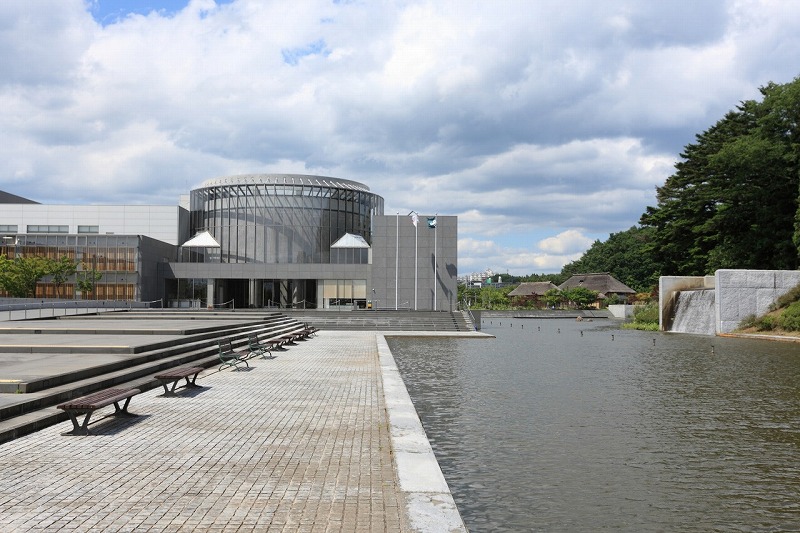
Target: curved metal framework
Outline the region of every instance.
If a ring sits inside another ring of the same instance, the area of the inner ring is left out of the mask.
[[[357,182],[327,177],[285,174],[258,174],[226,177],[208,180],[190,193],[191,224],[193,232],[209,231],[220,244],[220,249],[208,250],[210,262],[233,263],[330,263],[330,245],[347,233],[359,235],[371,244],[372,216],[383,215],[384,201],[382,197],[369,191],[367,186]]]

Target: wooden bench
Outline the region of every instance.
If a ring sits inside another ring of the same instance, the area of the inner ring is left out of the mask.
[[[185,388],[199,388],[200,386],[195,384],[198,374],[205,368],[201,367],[179,367],[166,370],[159,373],[154,376],[163,385],[165,392],[163,396],[166,397],[176,396],[175,390],[181,379],[186,379],[186,383]],[[172,384],[171,390],[167,387],[170,383]],[[193,376],[191,380],[189,376]]]
[[[306,325],[303,330],[302,330],[298,333],[302,335],[306,338],[314,337],[319,330],[319,329],[315,327],[311,327]]]
[[[94,411],[103,407],[114,404],[115,408],[115,412],[112,416],[137,416],[127,411],[130,400],[133,396],[140,393],[140,389],[108,389],[70,400],[70,401],[57,405],[57,408],[64,410],[70,417],[73,424],[73,431],[66,433],[72,435],[89,435],[88,424],[90,418]],[[86,413],[83,423],[79,424],[75,415]],[[119,402],[124,399],[125,401],[124,405],[120,407]]]
[[[295,333],[290,333],[288,334],[284,334],[277,338],[277,340],[281,341],[282,345],[290,344],[291,345],[296,345],[295,341],[304,337]]]
[[[249,365],[246,360],[250,353],[248,350],[235,350],[233,347],[230,339],[218,340],[219,348],[219,358],[222,364],[219,369],[220,371],[227,366],[234,366],[238,372],[240,363],[244,363],[249,369]]]

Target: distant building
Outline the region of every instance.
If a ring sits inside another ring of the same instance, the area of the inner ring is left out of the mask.
[[[515,305],[520,306],[527,306],[532,305],[536,307],[546,307],[544,296],[546,292],[554,289],[559,290],[557,286],[551,282],[548,281],[544,282],[525,282],[521,283],[507,295],[513,300]]]
[[[575,274],[558,287],[562,290],[578,287],[583,287],[590,290],[598,292],[598,307],[601,301],[616,295],[622,303],[628,302],[629,298],[636,294],[636,291],[616,279],[608,273],[591,273],[587,274]]]
[[[458,283],[478,287],[482,286],[486,280],[493,277],[495,273],[491,268],[487,268],[484,272],[474,272],[469,274],[458,276]]]
[[[37,255],[55,259],[66,255],[79,265],[78,277],[90,270],[103,274],[91,294],[77,294],[76,275],[59,288],[46,278],[37,286],[36,298],[124,299],[142,301],[164,300],[168,305],[212,305],[230,302],[234,307],[374,308],[436,310],[453,310],[456,304],[457,248],[457,216],[422,217],[383,215],[384,199],[359,182],[329,177],[288,174],[251,174],[209,179],[180,199],[179,205],[43,205],[0,190],[0,254],[10,257]]]

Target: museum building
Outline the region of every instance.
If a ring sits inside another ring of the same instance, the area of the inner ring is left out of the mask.
[[[80,265],[77,273],[60,286],[44,277],[37,287],[37,298],[81,298],[111,300],[162,301],[164,305],[186,307],[296,307],[330,309],[373,308],[435,310],[451,311],[456,303],[457,249],[457,216],[384,215],[384,199],[362,183],[330,177],[290,174],[251,174],[208,179],[173,206],[127,206],[45,205],[0,191],[0,253],[10,258],[35,254],[55,259],[66,256]],[[91,272],[97,280],[90,293],[79,294],[77,281]]]

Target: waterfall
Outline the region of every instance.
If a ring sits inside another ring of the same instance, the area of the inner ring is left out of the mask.
[[[714,288],[704,290],[677,291],[674,307],[674,316],[671,331],[675,332],[711,335],[716,335],[715,292]]]

